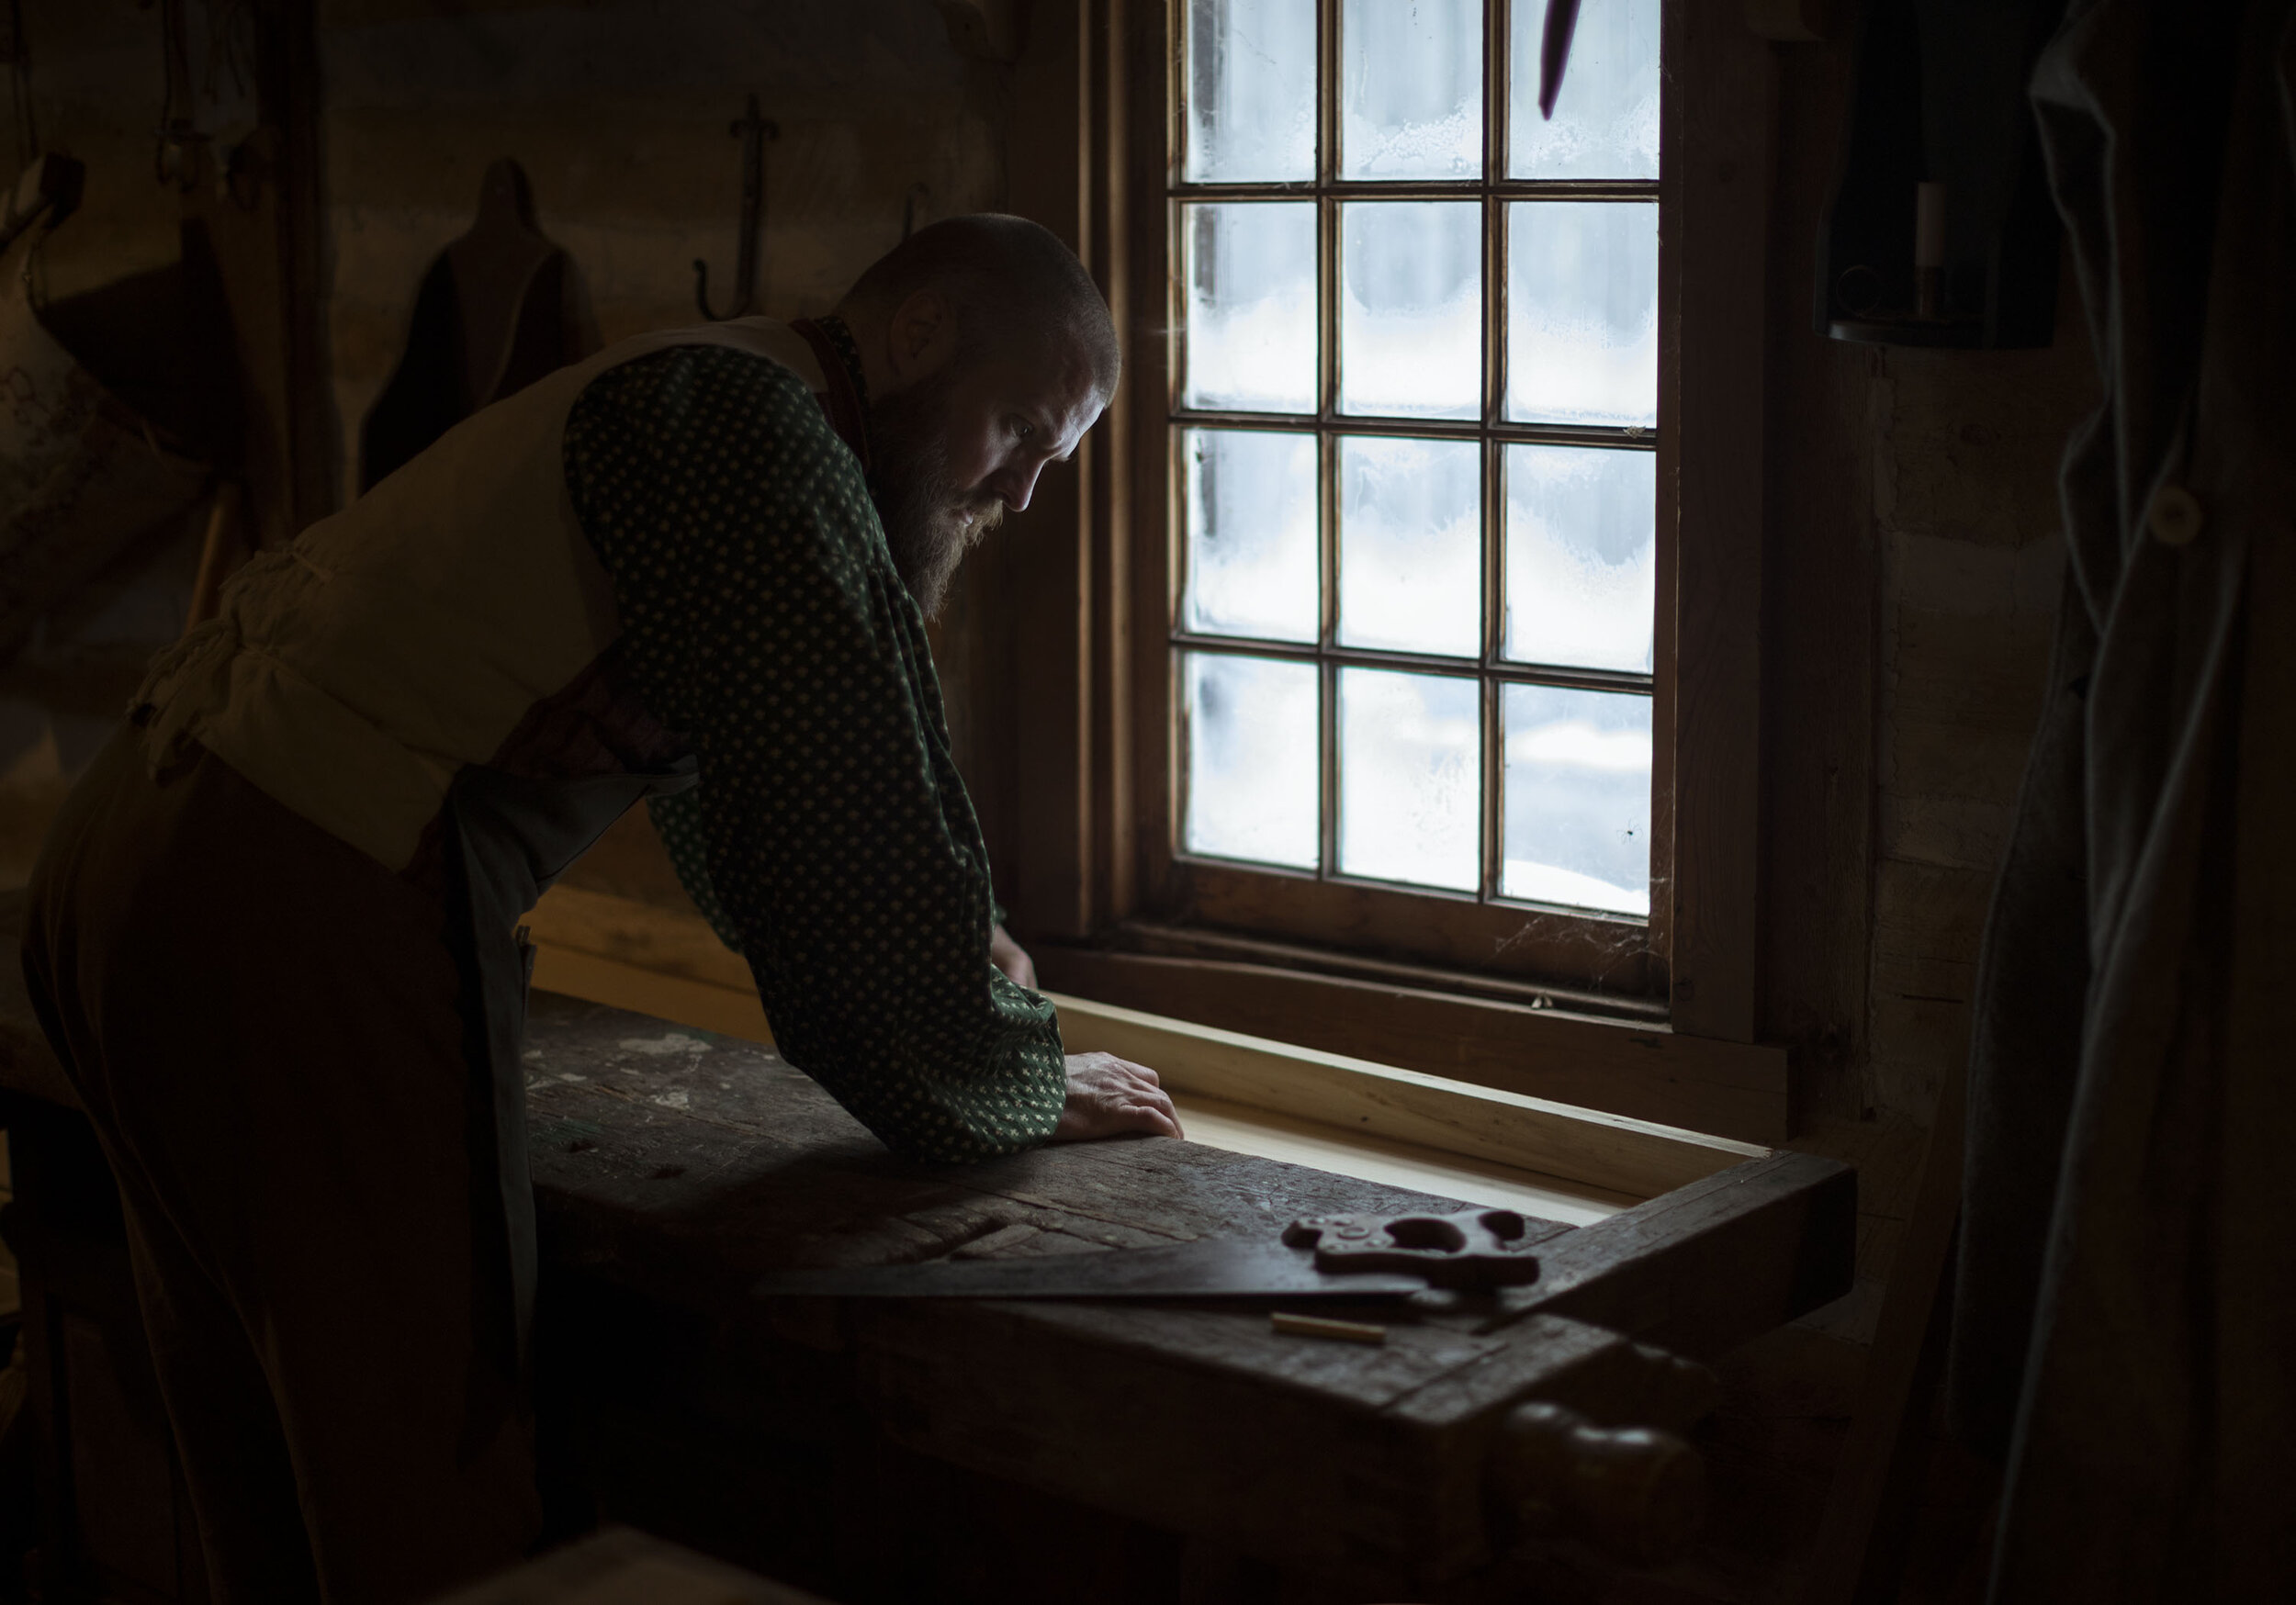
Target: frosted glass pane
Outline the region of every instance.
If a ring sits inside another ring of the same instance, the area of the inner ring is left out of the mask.
[[[1482,171],[1482,0],[1345,0],[1342,27],[1342,177],[1357,178],[1476,178]]]
[[[1339,673],[1339,869],[1345,874],[1470,892],[1479,883],[1480,766],[1479,685],[1475,679],[1350,668]]]
[[[1660,0],[1585,0],[1581,6],[1564,80],[1551,120],[1542,119],[1538,109],[1539,56],[1547,0],[1514,0],[1512,28],[1512,67],[1509,128],[1511,176],[1540,179],[1655,179],[1659,176]]]
[[[1504,758],[1502,895],[1540,902],[1647,916],[1649,905],[1649,854],[1651,751],[1650,701],[1643,696],[1537,686],[1506,685],[1501,707]]]
[[[1514,661],[1648,672],[1652,667],[1656,567],[1655,455],[1650,452],[1514,444],[1506,449],[1505,589],[1502,655]]]
[[[1317,375],[1315,219],[1313,203],[1195,204],[1183,208],[1187,309],[1184,403],[1192,407],[1305,413],[1316,410]]]
[[[1510,205],[1509,240],[1507,417],[1518,421],[1649,427],[1656,426],[1658,327],[1658,213],[1653,204],[1536,201]]]
[[[1182,176],[1191,182],[1304,181],[1314,176],[1315,137],[1316,30],[1314,0],[1191,0],[1187,13],[1185,93],[1187,110]]]
[[[1312,642],[1319,625],[1316,441],[1311,434],[1231,431],[1187,431],[1182,434],[1187,574],[1182,609],[1184,627],[1191,631]]]
[[[1319,860],[1318,670],[1311,664],[1191,652],[1183,660],[1187,750],[1187,795],[1183,835],[1185,848],[1191,853],[1312,869]]]
[[[1479,417],[1481,378],[1480,206],[1474,202],[1357,202],[1342,207],[1341,411],[1353,413],[1456,419]]]
[[[1480,446],[1470,443],[1348,436],[1340,443],[1340,641],[1347,645],[1474,657],[1480,649]]]

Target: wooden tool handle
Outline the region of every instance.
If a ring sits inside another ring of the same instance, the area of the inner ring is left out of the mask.
[[[246,556],[243,513],[243,493],[237,482],[227,480],[218,486],[212,500],[186,623],[186,633],[217,615],[221,587]]]
[[[1704,1512],[1704,1465],[1693,1446],[1671,1432],[1639,1427],[1603,1428],[1560,1405],[1535,1401],[1515,1407],[1503,1422],[1486,1465],[1486,1485],[1503,1530],[1520,1535],[1548,1533],[1580,1538],[1611,1558],[1637,1567],[1660,1566],[1671,1561],[1695,1532]]]

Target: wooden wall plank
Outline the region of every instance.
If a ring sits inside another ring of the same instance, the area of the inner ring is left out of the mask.
[[[1675,1028],[1694,1035],[1751,1042],[1757,1014],[1763,494],[1762,404],[1765,366],[1765,257],[1772,185],[1774,71],[1769,46],[1746,29],[1736,7],[1683,5],[1669,7],[1669,57],[1695,70],[1670,73],[1665,181],[1681,233],[1668,286],[1680,310],[1676,473],[1678,603],[1675,630],[1671,1003]]]
[[[1107,429],[1097,428],[1071,465],[1047,466],[1028,511],[1010,519],[1003,534],[998,591],[975,626],[1004,643],[1004,678],[980,687],[985,704],[975,716],[1008,718],[1014,729],[1002,747],[1014,766],[1006,797],[1018,857],[998,868],[1014,927],[1028,935],[1082,937],[1093,928],[1093,526]],[[1007,134],[1008,208],[1050,229],[1093,267],[1091,0],[1052,0],[1030,9],[1023,49],[1012,70],[1012,117]]]
[[[1772,349],[1765,447],[1769,453],[1765,568],[1765,844],[1762,1036],[1795,1045],[1797,1107],[1806,1115],[1855,1119],[1863,1109],[1854,1068],[1863,1057],[1871,958],[1875,793],[1875,700],[1881,623],[1873,480],[1876,450],[1869,410],[1877,349],[1826,340],[1810,330],[1814,240],[1839,156],[1851,71],[1849,29],[1830,42],[1779,51],[1778,172],[1769,284]]]

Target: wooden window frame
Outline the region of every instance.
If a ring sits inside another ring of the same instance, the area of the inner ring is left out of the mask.
[[[1004,894],[1050,985],[1121,1004],[1465,1080],[1503,1073],[1514,1090],[1755,1142],[1781,1141],[1788,1130],[1784,1054],[1758,1041],[1765,271],[1774,140],[1774,65],[1735,6],[1665,0],[1660,213],[1660,584],[1653,693],[1653,905],[1648,925],[1348,881],[1311,882],[1328,894],[1303,907],[1285,873],[1185,859],[1174,851],[1173,553],[1168,198],[1180,0],[1057,0],[1036,7],[1015,69],[1007,203],[1068,239],[1098,279],[1124,331],[1128,370],[1107,417],[1068,470],[1046,476],[974,628],[1014,634],[994,678],[1000,719],[1015,731],[985,792]],[[1382,1016],[1422,1022],[1398,1052],[1361,1052]],[[1213,1019],[1188,1000],[1224,989],[1232,1001]],[[1589,1054],[1587,1029],[1615,1032],[1615,1052]]]
[[[1143,904],[1169,917],[1182,910],[1189,923],[1525,981],[1563,982],[1637,1015],[1662,987],[1668,910],[1656,899],[1649,918],[1559,908],[1502,896],[1503,780],[1500,703],[1510,681],[1649,696],[1655,738],[1671,670],[1671,637],[1656,633],[1651,673],[1579,669],[1513,661],[1503,656],[1504,450],[1509,443],[1573,444],[1667,455],[1665,431],[1510,421],[1505,407],[1510,206],[1518,201],[1587,199],[1666,208],[1660,181],[1523,180],[1508,177],[1512,0],[1483,0],[1483,173],[1471,180],[1366,180],[1343,177],[1339,96],[1319,96],[1316,175],[1300,183],[1188,183],[1182,175],[1186,0],[1166,7],[1166,128],[1162,244],[1171,264],[1188,205],[1294,200],[1315,205],[1319,265],[1317,409],[1307,414],[1187,408],[1182,395],[1187,287],[1176,266],[1165,271],[1164,338],[1135,342],[1135,407],[1168,420],[1164,517],[1141,519],[1134,544],[1140,632],[1163,634],[1171,647],[1164,674],[1140,673],[1134,718],[1142,731],[1169,730],[1169,742],[1143,745],[1140,770]],[[1340,438],[1446,439],[1474,443],[1480,451],[1480,619],[1478,653],[1466,658],[1348,646],[1338,639]],[[1480,208],[1481,345],[1477,414],[1470,420],[1412,419],[1341,410],[1343,349],[1338,329],[1344,206],[1349,202],[1467,201]],[[1481,812],[1477,889],[1455,892],[1348,875],[1339,866],[1339,669],[1347,666],[1387,668],[1473,680],[1479,688]],[[1311,663],[1320,679],[1320,869],[1304,871],[1188,853],[1180,843],[1187,768],[1179,709],[1182,655],[1191,650]],[[1319,634],[1311,644],[1189,633],[1180,619],[1185,574],[1179,437],[1187,429],[1272,430],[1312,435],[1318,442]],[[1316,0],[1320,85],[1336,84],[1343,71],[1342,0]],[[1671,475],[1660,474],[1656,522],[1661,589],[1671,567]],[[1671,837],[1653,830],[1649,884],[1668,884]],[[1654,739],[1652,797],[1671,792],[1671,744]]]

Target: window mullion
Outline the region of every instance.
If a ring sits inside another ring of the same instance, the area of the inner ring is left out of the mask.
[[[1511,0],[1484,0],[1485,97],[1484,182],[1487,186],[1503,181],[1507,176],[1508,139]]]
[[[1486,675],[1479,680],[1483,781],[1480,829],[1480,897],[1486,902],[1497,897],[1502,853],[1503,757],[1500,722],[1500,688],[1497,682]]]
[[[1338,790],[1338,666],[1327,658],[1319,663],[1320,698],[1320,877],[1328,880],[1338,874],[1339,794]]]
[[[1337,669],[1328,656],[1336,640],[1338,604],[1338,449],[1333,432],[1341,381],[1338,316],[1340,259],[1339,203],[1331,191],[1338,176],[1342,132],[1339,113],[1341,0],[1318,0],[1317,145],[1319,399],[1317,433],[1319,574],[1319,874],[1328,881],[1338,869],[1338,749]]]

